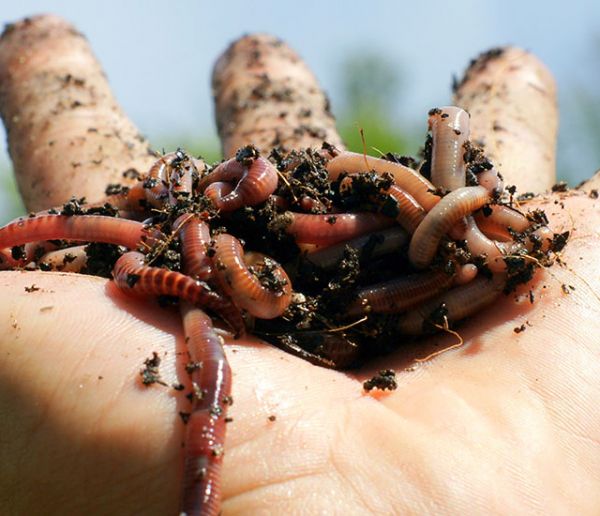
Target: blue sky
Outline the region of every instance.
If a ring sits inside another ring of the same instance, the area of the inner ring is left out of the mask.
[[[559,2],[517,1],[479,2],[472,0],[409,2],[349,0],[292,2],[255,0],[251,2],[236,0],[218,2],[173,0],[169,3],[150,0],[87,2],[75,0],[50,1],[20,0],[4,4],[1,13],[3,23],[41,12],[51,12],[64,16],[86,34],[103,65],[120,102],[144,134],[155,140],[169,134],[179,135],[192,134],[203,138],[215,136],[209,85],[212,62],[229,42],[244,33],[262,31],[273,33],[288,41],[309,63],[332,98],[334,109],[340,96],[339,64],[347,54],[366,50],[378,52],[400,70],[405,77],[402,95],[391,109],[400,124],[423,123],[429,107],[449,103],[451,75],[460,74],[470,59],[489,47],[508,44],[518,45],[536,53],[555,74],[559,86],[561,109],[561,150],[564,160],[577,160],[580,179],[594,171],[596,158],[584,133],[573,137],[578,128],[573,92],[592,90],[600,77],[600,2],[586,1]],[[186,71],[176,80],[162,71],[172,67]],[[8,160],[2,134],[0,160]]]

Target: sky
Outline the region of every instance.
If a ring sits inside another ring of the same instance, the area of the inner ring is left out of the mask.
[[[412,2],[365,0],[285,2],[260,0],[198,1],[185,0],[165,2],[150,0],[87,2],[76,0],[50,1],[21,0],[4,4],[0,12],[0,23],[8,23],[29,15],[50,12],[65,17],[86,35],[105,70],[121,105],[150,141],[164,140],[167,135],[196,136],[202,140],[216,138],[209,83],[212,63],[233,39],[250,32],[269,32],[284,39],[304,57],[331,98],[334,111],[342,93],[338,67],[348,53],[375,52],[397,67],[404,79],[401,94],[390,108],[400,125],[425,124],[426,114],[430,107],[449,103],[451,76],[461,74],[471,58],[487,48],[509,44],[520,46],[537,54],[556,76],[561,110],[560,163],[576,163],[577,174],[570,180],[575,183],[594,172],[597,158],[594,143],[582,130],[575,93],[591,91],[600,77],[600,2],[587,1],[553,2],[504,0],[486,2],[467,0]],[[0,162],[8,161],[3,130],[0,136]],[[1,206],[7,202],[0,194],[0,223],[5,221]],[[167,72],[175,67],[183,72],[175,77]]]

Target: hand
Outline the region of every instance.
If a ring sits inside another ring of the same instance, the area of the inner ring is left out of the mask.
[[[223,473],[225,513],[316,513],[597,513],[600,503],[600,416],[596,408],[600,393],[600,239],[596,229],[600,206],[582,190],[544,196],[526,207],[544,207],[556,232],[572,231],[559,265],[537,275],[533,282],[457,328],[465,344],[421,364],[413,360],[455,343],[452,335],[439,335],[409,346],[349,374],[322,369],[253,339],[229,342],[225,348],[235,375]],[[138,375],[144,360],[157,351],[162,360],[160,373],[168,385],[184,379],[180,319],[152,303],[131,303],[107,280],[70,274],[4,272],[0,274],[0,513],[175,514],[180,496],[182,423],[178,413],[187,409],[186,400],[171,388],[140,386]],[[17,25],[0,39],[0,97],[19,183],[28,208],[37,210],[62,202],[74,193],[98,200],[108,182],[121,181],[120,173],[131,166],[145,171],[152,161],[147,145],[117,107],[84,40],[61,20],[42,16]],[[218,118],[225,155],[249,140],[265,150],[276,137],[284,145],[304,147],[326,139],[338,145],[339,138],[310,72],[283,46],[271,46],[268,37],[241,39],[216,65]],[[484,139],[508,184],[518,184],[521,191],[545,189],[554,182],[554,132],[556,124],[552,80],[531,54],[512,49],[470,72],[455,99],[472,113],[474,138]],[[243,95],[256,86],[256,72],[266,72],[276,86],[287,73],[292,94],[288,116],[278,117],[282,106],[270,95],[260,100],[254,110],[231,110],[233,90]],[[361,383],[383,367],[399,370],[397,391],[387,394],[364,394]],[[295,107],[312,108],[308,121],[299,120]],[[301,125],[322,129],[293,131]]]

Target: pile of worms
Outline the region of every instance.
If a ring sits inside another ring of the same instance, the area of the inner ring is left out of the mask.
[[[72,271],[109,277],[127,294],[145,298],[155,296],[180,310],[191,364],[192,408],[186,430],[184,487],[181,510],[187,514],[218,514],[220,506],[220,475],[227,409],[231,401],[231,373],[223,348],[223,340],[213,327],[213,318],[226,325],[236,338],[248,332],[321,366],[343,369],[363,364],[370,357],[395,350],[411,337],[446,329],[477,312],[501,295],[530,280],[537,268],[551,264],[553,255],[565,242],[548,228],[545,214],[538,210],[523,212],[515,206],[511,187],[505,190],[501,176],[479,147],[469,141],[469,114],[452,106],[429,111],[429,134],[420,160],[388,154],[379,158],[339,150],[325,143],[322,148],[261,156],[252,145],[239,150],[235,157],[211,167],[180,150],[163,156],[131,187],[110,184],[103,202],[89,204],[75,198],[59,208],[20,218],[0,229],[0,269],[32,269]]]

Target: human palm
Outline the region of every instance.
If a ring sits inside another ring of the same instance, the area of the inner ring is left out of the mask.
[[[234,373],[232,421],[228,426],[223,473],[223,510],[227,513],[491,513],[596,513],[600,505],[600,416],[595,409],[600,393],[599,354],[600,239],[596,227],[600,214],[599,203],[584,192],[555,193],[526,206],[543,206],[556,232],[570,231],[570,241],[560,256],[561,264],[538,274],[534,281],[457,328],[465,344],[422,363],[415,360],[456,343],[455,335],[438,335],[412,344],[398,343],[398,351],[349,373],[320,368],[254,339],[228,341],[225,348]],[[132,301],[105,279],[70,274],[8,271],[0,273],[0,309],[3,331],[0,338],[0,496],[2,513],[123,514],[168,514],[177,512],[180,489],[184,425],[178,413],[187,410],[187,400],[176,390],[158,385],[143,387],[138,380],[143,361],[155,352],[161,357],[160,376],[169,385],[186,380],[183,335],[177,315],[154,304]],[[527,183],[525,189],[542,188],[554,181],[552,161],[538,167],[539,156],[554,152],[552,139],[536,135],[532,144],[496,149],[503,162],[537,163],[531,176],[511,177],[510,170],[502,170],[509,183]],[[383,367],[397,370],[398,389],[389,393],[364,393],[361,383]],[[69,182],[77,193],[87,187],[58,168],[46,170],[49,187],[29,195],[28,203],[37,208],[46,201],[53,184]],[[529,141],[527,129],[511,125],[511,117],[494,111],[504,122],[505,140]],[[475,122],[492,116],[491,110],[472,113]],[[479,71],[494,82],[493,69]],[[40,18],[36,24],[55,23],[52,19]],[[236,135],[226,135],[225,150]],[[7,52],[0,44],[0,63]]]

